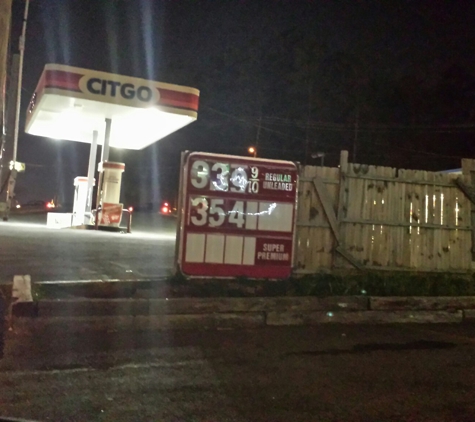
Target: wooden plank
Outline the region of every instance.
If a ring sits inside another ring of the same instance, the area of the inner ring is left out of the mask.
[[[360,179],[366,179],[374,181],[384,181],[391,182],[391,178],[387,177],[379,176],[371,176],[367,174],[362,175],[349,175],[348,178],[356,177]],[[413,184],[420,185],[424,180],[420,178],[421,174],[416,171],[410,170],[405,170],[413,173],[415,178],[406,178],[405,183],[409,184]],[[431,184],[450,187],[454,182],[428,182]]]
[[[427,182],[435,182],[435,173],[427,171],[426,174],[426,179],[427,183],[424,187],[425,191],[425,224],[430,224],[436,226],[436,227],[440,225],[440,211],[438,216],[436,215],[437,205],[440,201],[440,187]],[[439,228],[432,230],[424,229],[424,254],[425,268],[431,270],[437,268],[437,263],[434,257],[434,239],[435,233],[440,232]],[[439,192],[439,198],[437,198],[437,192]]]
[[[415,269],[419,268],[419,253],[420,243],[419,241],[420,229],[418,226],[420,223],[420,184],[414,184],[412,188],[411,204],[411,208],[412,222],[416,223],[416,226],[412,227],[410,231],[411,233],[411,267]],[[412,171],[413,177],[417,177],[419,181],[421,176],[419,171],[416,170]]]
[[[395,205],[395,202],[393,198],[396,189],[395,182],[395,169],[389,167],[385,167],[385,175],[393,181],[386,183],[386,188],[383,197],[384,204],[383,209],[383,220],[390,220],[395,221],[395,213],[397,209],[397,205],[392,208],[390,204]],[[384,225],[386,244],[384,259],[384,265],[386,266],[393,265],[394,246],[395,236],[394,228],[390,226]]]
[[[383,233],[383,226],[379,223],[382,213],[382,207],[383,193],[386,181],[374,180],[373,182],[375,186],[371,218],[374,220],[378,221],[373,232],[374,239],[372,256],[373,265],[379,266],[383,266],[383,260],[385,244]],[[374,176],[381,176],[384,168],[373,166],[371,170]]]
[[[441,248],[442,238],[442,231],[449,228],[447,217],[444,213],[444,199],[447,194],[447,189],[449,188],[439,186],[435,189],[436,201],[436,205],[434,209],[434,224],[440,224],[440,229],[436,231],[433,235],[433,250],[432,250],[434,262],[434,270],[443,269],[442,263],[439,258]],[[437,174],[436,177],[441,179],[441,174]]]
[[[361,220],[366,221],[371,220],[372,213],[372,209],[374,205],[375,185],[372,179],[366,177],[355,180],[355,190],[359,191],[361,196],[357,198],[359,207],[358,212]],[[357,240],[358,244],[361,245],[363,250],[361,251],[360,258],[365,265],[372,265],[373,253],[373,246],[374,242],[373,233],[374,229],[373,224],[370,225],[366,224],[364,225],[360,225],[359,236]]]
[[[404,217],[403,222],[411,224],[411,207],[413,191],[413,185],[405,183],[405,180],[411,176],[409,173],[410,171],[403,169],[399,169],[398,179],[404,180],[404,196],[403,213]],[[406,268],[411,268],[412,242],[412,227],[408,227],[403,230],[403,237],[401,241],[403,246],[401,253],[402,266]]]
[[[417,186],[419,198],[419,204],[418,213],[419,217],[418,238],[419,245],[418,250],[418,264],[416,268],[419,270],[424,270],[427,268],[426,257],[426,241],[427,237],[425,231],[425,229],[420,227],[426,220],[427,213],[428,201],[425,181],[427,176],[427,171],[420,171],[421,178],[422,183]]]
[[[441,229],[454,230],[456,229],[464,231],[469,231],[471,230],[470,226],[465,226],[467,225],[457,227],[453,225],[447,226],[442,226],[435,224],[419,224],[416,222],[411,223],[407,222],[398,224],[399,223],[394,223],[389,220],[386,221],[370,220],[361,219],[363,220],[356,220],[346,219],[342,222],[351,224],[368,225],[381,225],[381,224],[389,226],[406,227],[413,227],[418,228],[439,230]]]
[[[364,205],[362,195],[362,187],[358,178],[351,178],[346,181],[348,188],[347,210],[346,217],[347,218],[351,216],[357,219],[360,217],[361,210]],[[359,225],[355,224],[343,224],[343,230],[345,234],[345,248],[360,260],[362,259],[361,248],[358,248],[359,242],[360,233],[358,233],[359,229]],[[354,164],[349,164],[347,168],[349,174],[354,174]]]
[[[458,230],[459,242],[459,256],[460,262],[459,264],[461,269],[471,270],[471,236],[466,231]],[[472,204],[465,196],[458,195],[460,203],[459,210],[459,223],[462,225],[466,225],[470,221],[470,217]]]
[[[364,268],[354,257],[343,248],[341,246],[337,246],[336,249],[336,251],[340,254],[355,267],[361,270],[365,269]]]
[[[311,269],[314,273],[319,271],[320,261],[315,259],[315,251],[320,249],[322,240],[320,235],[321,229],[314,227],[308,229],[308,235],[305,246],[305,265],[307,269]],[[308,219],[313,222],[318,223],[323,221],[322,210],[319,198],[315,193],[313,186],[313,183],[308,183],[308,197],[309,201],[308,208]],[[306,178],[314,178],[316,175],[318,170],[316,166],[306,166]]]
[[[312,267],[317,271],[321,271],[325,266],[325,257],[324,259],[326,243],[325,233],[328,229],[318,228],[312,229],[312,234],[309,253],[309,259],[312,263]],[[313,190],[313,197],[316,203],[311,204],[318,210],[318,214],[315,219],[316,222],[323,222],[327,220],[321,201],[318,195],[315,195],[315,190]],[[314,178],[319,177],[322,181],[326,176],[326,167],[313,167],[313,172],[309,176]]]
[[[347,211],[347,204],[346,200],[347,198],[346,183],[348,171],[348,151],[341,151],[340,156],[339,179],[338,207],[337,212],[337,219],[340,224],[345,215]]]
[[[345,240],[342,234],[342,226],[338,215],[340,204],[340,184],[327,184],[326,187],[329,193],[329,195],[333,203],[333,207],[336,212],[338,222],[340,239],[341,244],[345,247]],[[333,237],[330,228],[325,231],[324,237],[326,240],[328,252],[325,257],[327,261],[326,265],[330,265],[330,268],[334,267],[338,258],[334,251],[337,245],[336,241]],[[327,167],[325,171],[327,180],[335,180],[340,181],[340,169]],[[343,216],[347,206],[343,206],[341,212]]]
[[[340,244],[339,229],[337,218],[333,206],[331,199],[327,190],[320,177],[315,177],[313,183],[316,190],[319,198],[322,205],[331,228],[334,236],[338,244]]]
[[[475,160],[463,159],[462,162],[462,172],[465,179],[465,183],[472,188],[475,188]],[[471,250],[472,254],[472,261],[475,261],[475,207],[473,204],[471,207],[471,218],[470,218],[472,229],[472,246]]]
[[[455,229],[442,233],[442,245],[443,267],[447,272],[453,269],[457,252],[456,247],[456,239],[458,230],[459,218],[459,214],[458,199],[460,192],[458,189],[453,188],[448,190],[448,195],[449,199],[447,212],[449,217],[453,222]]]
[[[401,182],[398,177],[392,187],[392,193],[390,201],[388,205],[393,211],[392,217],[393,221],[398,226],[392,228],[392,249],[392,255],[389,266],[400,267],[404,266],[403,257],[404,245],[403,243],[405,226],[404,228],[405,220],[404,214],[405,200],[405,183]]]
[[[313,187],[311,183],[306,182],[302,182],[299,191],[299,206],[298,213],[299,211],[298,222],[311,222],[310,216],[310,212],[312,201]],[[311,229],[308,227],[299,227],[298,239],[297,244],[298,244],[297,267],[303,269],[308,270],[308,267],[311,263],[308,256],[308,250],[311,234]],[[311,171],[308,165],[301,168],[303,175],[306,179],[308,172]]]
[[[450,247],[449,256],[449,265],[451,269],[458,269],[462,268],[460,260],[460,255],[462,251],[461,246],[461,242],[460,231],[458,227],[463,219],[463,205],[464,197],[463,193],[456,189],[452,189],[454,196],[454,202],[457,208],[457,230],[452,230],[449,234],[449,243]]]
[[[344,247],[341,243],[338,223],[334,206],[330,193],[322,182],[318,176],[314,178],[314,186],[322,205],[325,212],[325,215],[329,222],[332,232],[334,238],[340,254],[346,259],[353,265],[358,268],[362,267],[359,265],[354,265],[357,260],[353,257],[349,258],[351,255]]]
[[[458,223],[458,213],[456,205],[457,203],[457,189],[453,188],[448,188],[445,193],[446,197],[445,202],[445,211],[448,220],[456,229],[445,231],[441,231],[441,246],[440,251],[441,269],[445,271],[450,271],[452,265],[451,262],[451,253],[450,249],[451,245],[452,233],[455,233],[457,229],[456,227]]]

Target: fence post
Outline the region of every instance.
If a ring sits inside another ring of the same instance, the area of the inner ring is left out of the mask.
[[[462,159],[462,172],[464,179],[465,183],[469,185],[472,190],[475,188],[475,160],[471,159]],[[471,216],[470,220],[471,232],[471,238],[472,266],[475,260],[475,205],[471,202]]]
[[[6,322],[6,301],[2,291],[0,289],[0,358],[1,360],[4,356],[5,336]]]
[[[344,150],[340,152],[339,178],[339,192],[337,214],[338,230],[340,234],[340,239],[343,244],[345,239],[342,235],[342,222],[345,213],[344,210],[346,194],[346,177],[348,170],[348,151]],[[336,255],[335,253],[333,256],[333,267],[335,267]]]

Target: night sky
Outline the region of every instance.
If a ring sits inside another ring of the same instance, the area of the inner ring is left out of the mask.
[[[122,0],[31,0],[25,56],[22,118],[45,63],[59,63],[195,87],[201,91],[198,121],[142,151],[111,151],[111,160],[125,161],[124,198],[125,203],[143,204],[173,197],[176,193],[181,150],[191,150],[246,155],[248,146],[258,144],[258,156],[294,160],[303,163],[318,163],[310,156],[315,152],[325,152],[325,165],[337,166],[340,149],[348,149],[356,162],[404,168],[439,170],[460,167],[460,157],[472,157],[475,152],[475,2],[425,0],[411,1],[328,1]],[[21,202],[34,199],[49,199],[56,195],[65,203],[71,202],[74,176],[86,175],[89,145],[34,137],[20,133],[18,160],[27,163],[27,172],[18,176],[17,197]],[[14,0],[12,52],[16,48],[21,22],[23,0]]]

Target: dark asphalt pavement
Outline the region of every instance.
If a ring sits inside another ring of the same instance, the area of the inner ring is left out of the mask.
[[[12,416],[51,421],[293,421],[432,421],[475,421],[475,327],[468,325],[330,326],[224,331],[130,331],[119,326],[112,330],[86,332],[79,326],[49,325],[32,331],[20,324],[13,333],[9,333],[5,360],[0,361],[0,413]]]
[[[161,277],[169,275],[173,267],[176,226],[176,219],[153,214],[135,213],[133,218],[132,234],[123,234],[99,231],[64,229],[58,230],[46,228],[46,214],[39,214],[12,216],[8,222],[0,221],[0,282],[11,282],[14,274],[30,274],[33,281],[124,279],[137,279]]]

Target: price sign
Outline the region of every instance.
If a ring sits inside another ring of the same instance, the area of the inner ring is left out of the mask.
[[[255,278],[285,278],[291,275],[298,180],[298,170],[296,164],[291,162],[223,155],[186,152],[182,158],[181,199],[180,229],[177,262],[184,275],[208,277],[230,277],[243,276]]]

